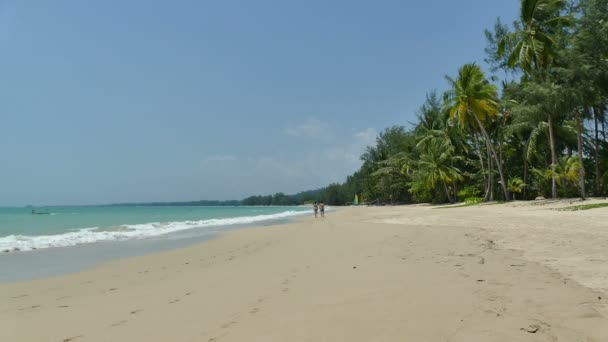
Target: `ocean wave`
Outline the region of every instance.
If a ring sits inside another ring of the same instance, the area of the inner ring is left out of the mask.
[[[0,252],[25,251],[55,247],[63,247],[107,241],[120,241],[159,236],[180,231],[200,228],[249,224],[258,222],[291,217],[308,213],[305,211],[287,211],[275,214],[238,217],[192,221],[170,222],[163,223],[159,222],[115,226],[107,228],[94,227],[78,229],[74,231],[56,235],[40,235],[36,236],[18,235],[11,235],[0,238]]]

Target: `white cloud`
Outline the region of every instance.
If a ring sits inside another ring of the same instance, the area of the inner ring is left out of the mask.
[[[330,161],[345,162],[350,162],[357,163],[359,160],[359,156],[353,147],[335,146],[325,149],[323,154],[326,159]]]
[[[311,118],[303,123],[293,126],[285,128],[284,131],[285,134],[294,137],[317,138],[327,138],[330,134],[330,127],[326,124],[315,118]]]
[[[354,136],[364,147],[375,144],[376,138],[378,134],[377,130],[373,128],[367,128],[366,130],[359,132],[355,133]]]
[[[315,119],[310,119],[301,124],[285,129],[284,133],[292,137],[316,139],[312,145],[306,140],[289,142],[290,150],[300,152],[281,153],[280,149],[266,154],[248,155],[215,155],[207,157],[203,162],[197,176],[201,181],[202,191],[211,195],[205,197],[214,198],[213,193],[229,193],[231,198],[240,198],[255,194],[268,194],[277,192],[294,193],[304,190],[320,188],[336,182],[344,182],[347,176],[358,170],[361,165],[360,156],[367,146],[375,143],[377,132],[374,128],[367,128],[357,132],[342,132],[338,129]]]

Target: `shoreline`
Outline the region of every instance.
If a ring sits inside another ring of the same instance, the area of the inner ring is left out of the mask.
[[[348,208],[330,213],[325,219],[302,217],[287,224],[228,231],[211,240],[186,247],[108,262],[82,272],[35,280],[0,284],[0,340],[31,341],[49,340],[102,341],[110,340],[185,341],[388,341],[408,339],[434,341],[525,341],[570,340],[603,341],[608,337],[607,300],[603,280],[608,273],[594,258],[608,258],[601,223],[608,215],[608,209],[586,212],[561,212],[514,203],[473,208],[438,210],[422,206]],[[565,240],[578,255],[578,273],[570,269],[572,256],[563,253]],[[575,231],[569,231],[572,223],[583,225]]]
[[[302,215],[303,210],[294,210],[290,207],[277,207],[262,208],[244,207],[235,208],[225,207],[114,207],[108,211],[106,207],[88,207],[83,211],[79,211],[82,207],[59,207],[48,216],[48,220],[31,222],[36,215],[25,214],[21,211],[0,211],[3,220],[7,220],[12,228],[3,227],[0,231],[0,254],[60,247],[67,247],[86,244],[160,237],[170,234],[196,230],[200,231],[204,230],[213,231],[223,227],[236,225],[251,224]]]
[[[163,252],[196,245],[218,237],[227,232],[284,224],[297,220],[303,214],[288,218],[280,218],[257,222],[220,226],[215,226],[212,231],[197,231],[197,228],[165,234],[160,236],[120,241],[103,241],[70,246],[45,248],[34,250],[12,252],[0,254],[0,267],[3,271],[0,275],[0,284],[41,279],[60,276],[85,271],[113,261]]]

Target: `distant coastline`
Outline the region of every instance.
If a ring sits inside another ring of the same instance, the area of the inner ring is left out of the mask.
[[[241,200],[206,200],[190,201],[168,202],[129,203],[108,204],[102,206],[108,206],[112,207],[117,206],[199,206],[295,206],[304,204],[315,201],[323,200],[325,189],[303,191],[293,195],[289,195],[282,193],[277,193],[273,195],[263,195],[250,196]]]
[[[132,203],[118,203],[101,205],[99,206],[106,207],[111,207],[148,206],[240,206],[242,201],[238,200],[228,200],[224,201],[216,200],[197,200],[199,201],[167,202],[154,202]]]
[[[292,195],[288,195],[280,192],[273,195],[258,195],[250,196],[241,200],[206,200],[184,201],[150,202],[133,202],[117,203],[95,204],[82,205],[74,204],[52,205],[31,205],[11,207],[9,206],[0,208],[30,208],[69,207],[129,207],[146,206],[150,207],[195,206],[214,207],[259,206],[297,206],[310,203],[314,201],[324,201],[329,204],[336,205],[345,204],[343,203],[334,203],[331,198],[327,198],[327,188],[303,191]]]

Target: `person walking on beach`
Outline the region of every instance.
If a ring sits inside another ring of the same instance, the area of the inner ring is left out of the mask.
[[[313,205],[314,215],[316,219],[318,215],[318,205],[316,201],[314,203],[313,201]]]
[[[319,207],[319,209],[321,217],[324,217],[325,206],[323,202],[320,202]]]

